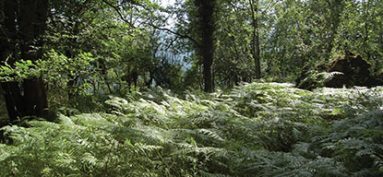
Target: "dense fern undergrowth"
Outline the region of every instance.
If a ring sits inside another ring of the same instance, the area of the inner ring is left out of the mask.
[[[288,84],[266,83],[253,83],[239,86],[227,93],[218,92],[208,95],[188,93],[182,98],[175,96],[170,92],[159,88],[145,93],[137,93],[126,98],[111,97],[105,104],[108,108],[108,112],[75,115],[70,117],[60,114],[58,122],[50,122],[35,120],[25,122],[23,126],[8,126],[1,129],[3,136],[0,146],[0,176],[45,176],[49,177],[64,176],[138,176],[159,177],[174,176],[300,176],[304,177],[331,176],[379,177],[383,175],[383,88],[319,89],[312,92],[298,89]]]

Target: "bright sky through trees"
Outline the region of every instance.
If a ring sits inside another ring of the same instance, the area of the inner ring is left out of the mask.
[[[173,0],[160,0],[160,4],[164,6],[168,6],[173,4],[177,1]]]

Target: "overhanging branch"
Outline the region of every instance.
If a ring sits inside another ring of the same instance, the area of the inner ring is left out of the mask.
[[[135,27],[130,21],[126,19],[120,11],[121,10],[117,7],[119,6],[116,6],[106,0],[102,0],[103,2],[115,10],[119,16],[121,20],[125,22],[126,23],[128,23],[131,27],[135,28]]]
[[[146,24],[154,28],[155,29],[167,32],[175,35],[180,38],[187,39],[194,43],[195,45],[200,46],[199,42],[192,37],[188,35],[179,33],[179,32],[171,30],[172,29],[157,26],[153,24],[149,23]]]
[[[199,42],[192,37],[188,35],[179,33],[179,32],[172,30],[168,28],[161,27],[151,23],[146,23],[144,24],[148,25],[157,30],[159,30],[167,32],[177,36],[180,38],[187,39],[194,43],[196,46],[200,46]],[[102,0],[103,2],[115,10],[119,16],[121,20],[125,22],[126,23],[128,23],[131,27],[135,28],[134,24],[133,24],[128,20],[127,20],[121,12],[119,8],[106,0]]]

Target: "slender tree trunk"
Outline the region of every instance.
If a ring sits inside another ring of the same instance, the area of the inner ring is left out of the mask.
[[[363,46],[364,46],[364,50],[367,56],[368,61],[369,60],[371,56],[370,51],[368,47],[368,43],[370,36],[369,31],[370,13],[369,11],[370,7],[370,1],[368,1],[366,2],[365,13],[365,19],[364,28],[365,34]]]
[[[256,79],[260,79],[261,77],[261,63],[260,48],[259,33],[258,16],[257,18],[258,12],[259,0],[249,0],[250,7],[252,19],[252,27],[253,31],[252,38],[252,56],[254,60],[255,66],[255,77]]]
[[[201,40],[200,45],[198,50],[203,61],[203,69],[204,91],[207,92],[214,92],[214,79],[212,71],[212,67],[214,55],[214,41],[215,21],[213,16],[214,14],[215,4],[215,0],[194,0],[198,11],[199,25],[199,31]]]
[[[30,60],[34,61],[42,57],[42,53],[40,49],[34,49],[37,47],[42,46],[42,42],[39,38],[44,32],[46,28],[46,24],[48,8],[48,0],[27,0],[13,1],[7,0],[2,10],[4,10],[4,15],[6,20],[2,23],[4,33],[1,34],[1,38],[5,38],[6,42],[0,42],[3,48],[1,52],[1,61],[6,62],[12,66],[16,60],[21,59]],[[30,78],[24,79],[21,83],[13,81],[11,82],[2,82],[1,85],[3,87],[9,118],[12,123],[23,116],[35,116],[44,117],[47,113],[47,96],[45,86],[41,78]],[[19,46],[20,56],[16,56],[16,47]]]

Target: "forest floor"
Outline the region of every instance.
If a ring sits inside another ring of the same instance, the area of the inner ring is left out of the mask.
[[[50,122],[34,120],[25,122],[22,126],[7,126],[3,128],[4,136],[0,145],[0,176],[160,176],[300,176],[304,177],[315,176],[383,176],[383,87],[368,88],[339,89],[323,88],[310,91],[298,89],[289,84],[269,83],[252,83],[239,86],[227,93],[217,92],[209,95],[188,93],[180,98],[170,92],[159,88],[145,93],[136,93],[128,98],[114,97],[105,102],[106,108],[105,112],[74,115],[70,116],[60,115],[58,122]]]

